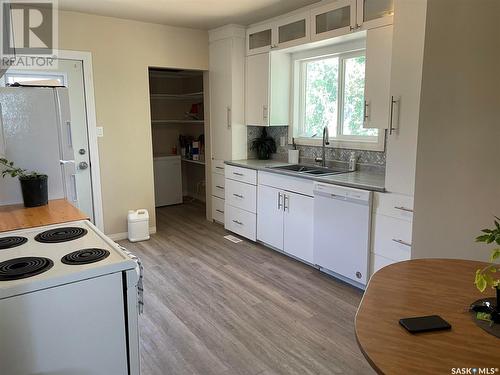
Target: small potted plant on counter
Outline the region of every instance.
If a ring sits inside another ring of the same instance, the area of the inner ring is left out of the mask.
[[[0,167],[2,176],[4,179],[7,175],[13,178],[17,177],[20,181],[23,199],[25,207],[33,207],[42,206],[48,204],[48,176],[44,174],[40,174],[34,171],[30,172],[26,170],[16,167],[14,163],[4,158],[0,158]]]
[[[259,160],[267,160],[270,158],[270,154],[276,153],[277,149],[275,141],[272,137],[268,136],[266,128],[263,128],[261,136],[257,138],[252,141],[251,149],[257,151],[257,155]]]
[[[500,258],[500,248],[496,248],[492,250],[491,259],[492,264],[476,271],[475,280],[475,286],[483,293],[489,286],[496,291],[496,298],[489,298],[478,301],[472,305],[472,310],[478,313],[478,318],[491,321],[493,323],[500,323],[500,264],[497,263]],[[488,244],[500,245],[500,218],[496,217],[494,222],[495,226],[493,229],[486,229],[482,230],[483,234],[476,238],[476,241]]]

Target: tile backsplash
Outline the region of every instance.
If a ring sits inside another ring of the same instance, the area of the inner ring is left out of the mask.
[[[326,158],[328,163],[348,163],[352,151],[355,152],[358,158],[358,164],[363,167],[381,168],[385,168],[386,160],[386,155],[385,151],[381,152],[360,150],[354,150],[328,147],[326,150]],[[288,126],[280,126],[278,127],[266,127],[268,135],[274,138],[277,146],[277,153],[272,155],[272,159],[287,161],[288,157],[288,150],[292,148],[288,143],[285,147],[280,147],[280,141],[281,137],[285,137],[287,144],[288,142]],[[316,157],[321,157],[322,151],[322,147],[297,145],[297,149],[300,150],[300,156],[301,162],[308,163],[313,163]],[[248,158],[256,158],[256,153],[250,149],[252,140],[259,137],[262,131],[262,127],[247,126],[248,152]]]

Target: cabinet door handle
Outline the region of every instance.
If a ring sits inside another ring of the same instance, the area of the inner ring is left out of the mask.
[[[221,186],[217,185],[216,184],[216,188],[224,190],[225,188]]]
[[[232,220],[233,222],[234,223],[241,226],[243,225],[243,223],[237,220]]]
[[[402,206],[395,206],[394,208],[398,210],[402,210],[401,211],[413,213],[414,211],[415,210]]]
[[[232,125],[232,111],[230,106],[227,106],[226,111],[227,109],[227,128],[230,129],[231,129]]]
[[[233,172],[233,176],[234,175],[242,177],[244,176],[244,174],[236,172]]]
[[[216,209],[216,212],[218,212],[222,214],[224,214],[224,211],[219,209]]]
[[[368,103],[365,99],[364,104],[364,108],[363,113],[364,123],[367,124],[369,119],[369,111],[367,110],[370,105],[370,103]]]
[[[399,105],[399,99],[397,100],[395,100],[394,96],[391,96],[390,113],[389,133],[391,135],[393,134],[393,130],[394,131],[398,128],[394,127],[394,106],[397,102]]]
[[[412,247],[412,244],[399,239],[392,239],[392,241],[405,246]]]
[[[232,195],[238,198],[242,199],[245,197],[242,195],[238,194],[234,194]]]
[[[286,194],[284,194],[284,211],[288,211],[288,213],[290,209],[289,202],[289,196]]]
[[[281,210],[283,206],[283,194],[280,192],[278,192],[278,210]]]
[[[224,170],[224,167],[216,166],[215,168],[220,170]]]

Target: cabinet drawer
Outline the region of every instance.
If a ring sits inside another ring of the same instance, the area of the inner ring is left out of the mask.
[[[412,223],[404,220],[396,219],[378,214],[373,216],[373,253],[398,261],[409,260],[411,257]]]
[[[225,212],[224,214],[225,206],[225,202],[222,198],[212,197],[212,219],[216,221],[223,224],[224,222]]]
[[[226,179],[226,193],[225,198],[227,203],[235,207],[249,211],[256,214],[257,202],[257,188],[256,186],[236,181],[230,179]]]
[[[226,164],[225,171],[225,176],[226,178],[246,183],[254,185],[258,184],[257,183],[257,171],[255,170],[227,165]]]
[[[218,174],[224,175],[225,171],[225,164],[223,160],[212,160],[212,172]]]
[[[413,221],[413,197],[409,196],[391,193],[374,193],[374,201],[373,208],[375,214],[380,214],[392,217],[398,219],[409,221]]]
[[[212,195],[222,199],[225,199],[225,180],[224,175],[213,173],[212,176]]]
[[[225,228],[230,231],[249,239],[256,242],[256,214],[234,207],[226,203],[225,206]]]
[[[392,264],[397,263],[397,261],[375,254],[371,253],[371,266],[370,270],[372,275],[380,269]]]
[[[297,193],[313,197],[313,181],[301,178],[273,173],[259,171],[259,185],[263,185],[273,187],[279,189]]]

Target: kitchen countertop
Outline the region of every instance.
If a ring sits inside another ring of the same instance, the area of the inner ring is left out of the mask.
[[[0,206],[0,232],[16,230],[61,223],[80,220],[87,220],[88,216],[72,205],[66,199],[50,200],[48,205],[30,208],[25,208],[22,204],[18,205],[10,205]]]
[[[348,172],[336,175],[320,176],[314,176],[287,171],[283,170],[271,169],[269,167],[283,166],[290,165],[289,163],[273,160],[263,160],[249,159],[247,160],[239,160],[225,161],[226,164],[244,168],[264,171],[272,173],[287,175],[294,177],[309,179],[315,181],[333,184],[343,186],[381,192],[385,192],[385,174],[371,171],[362,171]]]

